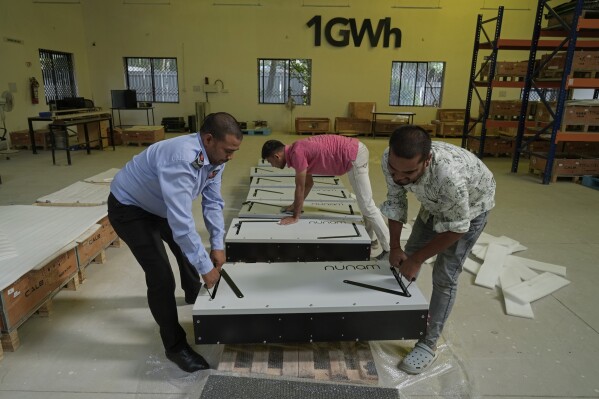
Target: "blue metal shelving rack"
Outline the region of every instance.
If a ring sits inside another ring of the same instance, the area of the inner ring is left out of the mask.
[[[536,132],[534,136],[524,141],[524,134],[526,130],[525,122],[526,118],[520,117],[518,125],[518,131],[515,144],[516,148],[513,156],[511,172],[517,173],[521,154],[527,151],[529,144],[547,132],[551,130],[550,146],[542,182],[548,185],[551,179],[556,150],[556,140],[561,124],[565,101],[568,94],[567,81],[569,77],[578,35],[578,21],[582,11],[584,0],[577,0],[571,25],[565,22],[548,4],[549,0],[538,0],[533,33],[531,42],[527,74],[522,96],[522,102],[521,115],[526,115],[531,89],[538,93],[541,101],[547,109],[553,120]],[[551,108],[537,80],[539,73],[547,62],[560,51],[566,51],[566,59],[563,74],[559,88],[555,112]],[[545,9],[554,16],[559,22],[565,33],[563,40],[555,47],[546,62],[535,68],[536,55],[539,48],[539,40],[541,35],[543,15]]]
[[[497,17],[484,20],[481,14],[478,15],[477,20],[470,75],[464,123],[462,137],[462,148],[466,147],[467,139],[480,123],[481,128],[480,139],[480,146],[477,154],[479,158],[483,159],[487,129],[487,122],[492,94],[493,82],[495,74],[495,68],[497,60],[498,46],[503,18],[504,7],[499,7]],[[475,93],[484,110],[475,121],[471,122],[470,118],[472,105],[473,94]],[[481,77],[482,71],[488,67],[488,81],[482,86],[486,88],[485,100],[483,100],[477,86],[477,79]],[[477,67],[479,52],[483,47],[490,47],[491,53],[478,70]],[[491,39],[485,29],[485,25],[495,23],[493,39]],[[485,46],[481,44],[481,33],[487,41]]]

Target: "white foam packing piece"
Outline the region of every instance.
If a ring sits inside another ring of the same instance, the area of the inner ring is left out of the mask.
[[[519,284],[503,289],[504,295],[509,298],[521,304],[529,303],[551,294],[561,288],[569,284],[571,282],[562,277],[549,272],[545,272],[529,280],[524,281]]]
[[[532,269],[544,272],[550,272],[562,276],[566,277],[566,267],[554,264],[547,263],[521,257],[510,255],[506,258],[506,266],[517,265],[523,266]]]
[[[110,192],[110,188],[108,185],[79,182],[73,184],[51,194],[38,198],[35,202],[42,203],[77,205],[83,205],[92,206],[106,204]]]
[[[481,263],[479,263],[472,259],[468,257],[467,257],[464,263],[463,268],[465,270],[475,275],[477,274],[480,269],[481,265]]]
[[[508,248],[498,244],[491,243],[488,247],[484,262],[478,272],[475,280],[475,284],[489,288],[493,288],[497,283],[500,274],[504,266],[505,260],[508,254]]]
[[[504,293],[504,301],[506,309],[506,313],[509,315],[527,318],[534,318],[534,314],[530,303],[520,303],[507,296]],[[504,290],[517,285],[521,283],[521,269],[517,266],[512,266],[508,267],[505,267],[502,271],[499,278],[501,288]]]
[[[18,255],[9,259],[0,260],[0,290],[4,289],[29,271],[43,267],[46,263],[65,251],[75,246],[74,240],[108,214],[106,206],[74,207],[61,207],[22,205],[12,205],[10,206],[0,206],[0,231],[10,234],[11,242]]]
[[[110,184],[116,174],[120,169],[116,168],[112,168],[98,174],[85,179],[84,178],[84,182],[102,184]]]

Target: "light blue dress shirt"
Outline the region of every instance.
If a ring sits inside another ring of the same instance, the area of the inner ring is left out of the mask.
[[[199,132],[155,143],[129,161],[115,176],[111,184],[111,191],[118,201],[126,205],[135,205],[153,214],[167,219],[175,241],[200,274],[206,274],[214,267],[197,231],[192,212],[192,203],[201,193],[204,222],[210,234],[210,242],[213,250],[224,250],[224,236],[225,232],[223,215],[224,201],[221,195],[221,182],[224,165],[214,166],[210,164],[202,143]]]

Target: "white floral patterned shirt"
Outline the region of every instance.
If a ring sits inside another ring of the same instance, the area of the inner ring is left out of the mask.
[[[388,189],[387,200],[381,205],[381,211],[388,219],[406,223],[408,211],[407,191],[413,192],[421,205],[419,216],[425,223],[432,215],[434,230],[439,233],[450,231],[463,234],[469,230],[471,220],[494,207],[495,182],[492,172],[474,154],[462,148],[447,143],[434,141],[431,148],[432,156],[430,165],[426,168],[424,173],[416,182],[403,186],[395,184],[388,167],[389,147],[385,151],[382,158],[382,167]]]

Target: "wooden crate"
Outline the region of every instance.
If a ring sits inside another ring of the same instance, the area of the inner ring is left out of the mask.
[[[511,156],[514,150],[513,144],[513,140],[503,138],[499,136],[493,136],[487,135],[485,138],[485,143],[483,153],[487,155],[491,155],[497,157],[501,155],[507,155]],[[480,148],[480,144],[481,140],[480,136],[469,136],[467,142],[467,148],[472,152],[478,154]]]
[[[82,283],[86,280],[86,268],[89,264],[94,263],[104,264],[106,261],[106,255],[105,250],[109,247],[120,247],[120,240],[112,226],[107,216],[98,221],[96,226],[91,228],[75,240],[78,244],[76,248],[77,250],[78,266],[79,282]]]
[[[599,51],[575,51],[572,61],[570,76],[578,78],[596,78],[599,71]],[[539,79],[550,80],[558,80],[562,78],[564,70],[566,58],[566,53],[558,53],[549,60],[549,54],[546,54],[541,57],[541,64],[546,63],[545,68],[539,72]]]
[[[295,129],[297,134],[319,134],[328,133],[330,130],[330,118],[315,118],[299,117],[295,119]]]
[[[362,119],[366,119],[372,121],[373,117],[372,113],[376,111],[376,102],[350,102],[348,106],[348,114],[350,118]]]
[[[402,121],[395,121],[382,119],[381,121],[377,119],[375,123],[375,130],[376,134],[391,134],[398,128],[407,124],[408,124],[408,120]]]
[[[372,129],[372,122],[366,119],[362,119],[339,117],[335,117],[335,131],[338,133],[347,133],[366,134],[370,134]]]
[[[159,141],[164,140],[165,136],[164,126],[134,126],[130,128],[123,129],[122,134],[122,140],[124,145],[135,144],[139,146],[143,144],[150,144],[155,143]]]
[[[518,121],[521,114],[522,104],[521,100],[490,100],[488,119],[493,120]],[[528,101],[526,120],[529,121],[534,121],[536,117],[537,108],[539,108],[539,102],[533,101]],[[482,107],[478,109],[481,116],[484,110]]]
[[[4,350],[13,352],[18,346],[18,336],[15,330],[34,313],[41,308],[65,285],[76,278],[78,267],[75,249],[71,249],[53,259],[40,269],[30,271],[0,292],[2,299],[0,313],[0,328]]]
[[[436,125],[436,130],[435,135],[441,137],[462,137],[464,121],[466,113],[466,109],[437,109],[436,119],[431,121],[432,124]]]
[[[560,131],[564,132],[599,132],[599,103],[595,101],[572,101],[567,103],[564,109]]]
[[[576,154],[556,153],[554,159],[551,175],[551,182],[556,182],[558,177],[578,177],[583,175],[583,168],[581,163],[582,157]],[[530,157],[529,172],[534,173],[543,174],[547,163],[547,153],[532,153]]]
[[[31,149],[31,142],[30,137],[29,130],[21,130],[19,131],[14,131],[9,134],[12,148],[22,148]],[[40,147],[45,150],[49,148],[51,144],[50,141],[50,134],[49,130],[45,129],[42,129],[34,131],[34,140],[36,147]]]
[[[496,66],[494,80],[499,81],[523,81],[527,73],[528,61],[518,61],[514,62],[508,61],[497,61]],[[481,70],[480,81],[488,81],[490,72],[489,63],[487,63],[485,67]]]

